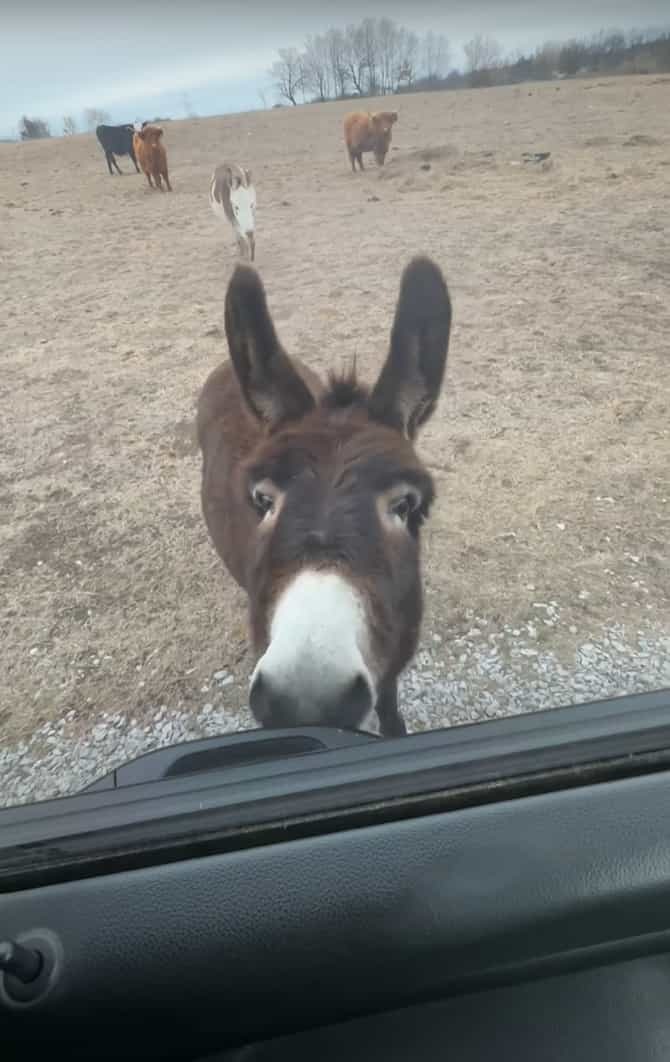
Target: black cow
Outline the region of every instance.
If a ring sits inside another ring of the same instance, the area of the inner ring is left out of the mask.
[[[113,175],[112,164],[116,168],[117,174],[122,174],[114,155],[129,155],[135,166],[136,171],[140,173],[133,146],[133,138],[134,128],[131,123],[117,126],[98,125],[96,129],[96,135],[105,153],[110,175]]]

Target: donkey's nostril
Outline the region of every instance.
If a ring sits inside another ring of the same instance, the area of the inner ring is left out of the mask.
[[[344,726],[358,726],[363,720],[366,715],[374,706],[374,696],[368,679],[360,672],[349,685],[343,698],[338,714]]]
[[[249,704],[251,712],[259,723],[264,724],[269,720],[272,709],[272,699],[270,687],[267,681],[259,670],[256,675],[251,686]]]
[[[268,669],[263,672],[259,669],[254,677],[249,694],[249,707],[256,720],[264,727],[272,728],[297,726],[302,722],[297,691],[290,688],[284,688],[284,683]]]

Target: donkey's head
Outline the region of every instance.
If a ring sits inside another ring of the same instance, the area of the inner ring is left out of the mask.
[[[430,261],[417,257],[404,271],[391,334],[389,352],[376,384],[368,391],[352,377],[332,379],[321,398],[315,398],[278,342],[259,277],[249,266],[237,266],[226,299],[226,328],[232,359],[245,403],[264,430],[244,466],[248,503],[256,513],[255,539],[250,545],[247,578],[253,637],[258,660],[251,680],[250,705],[257,720],[268,727],[315,723],[352,727],[360,725],[372,709],[378,711],[383,731],[392,732],[384,713],[395,715],[395,679],[415,651],[422,612],[419,535],[434,496],[433,480],[414,450],[414,437],[435,408],[445,369],[451,319],[449,294],[439,269]]]

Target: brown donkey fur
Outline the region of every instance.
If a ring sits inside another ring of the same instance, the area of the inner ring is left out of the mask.
[[[422,614],[419,531],[434,498],[433,480],[413,448],[417,432],[434,411],[444,376],[451,321],[451,304],[441,271],[427,258],[415,258],[403,272],[386,361],[371,390],[351,376],[322,382],[308,367],[288,357],[277,338],[260,279],[251,266],[237,265],[226,296],[225,323],[231,359],[210,373],[198,401],[197,430],[203,458],[201,499],[204,517],[217,553],[249,598],[251,631],[257,663],[251,685],[250,706],[258,722],[267,726],[313,723],[357,727],[375,710],[385,735],[406,733],[397,703],[397,677],[416,651]]]

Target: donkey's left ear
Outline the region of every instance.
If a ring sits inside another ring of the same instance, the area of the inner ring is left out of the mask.
[[[368,404],[370,415],[375,419],[402,432],[412,440],[418,429],[432,414],[438,399],[445,371],[451,324],[451,304],[447,287],[439,268],[429,258],[417,257],[404,270],[391,335],[389,352]]]

